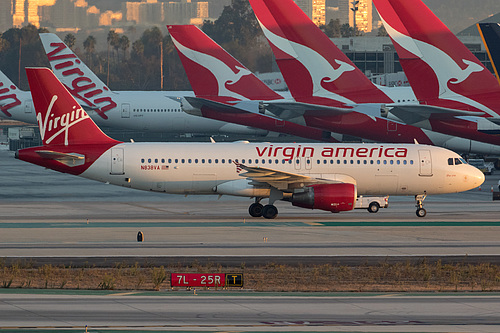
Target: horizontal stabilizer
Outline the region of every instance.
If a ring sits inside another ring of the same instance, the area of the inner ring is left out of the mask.
[[[42,150],[44,151],[35,151],[39,156],[45,159],[48,159],[55,160],[64,164],[68,166],[76,166],[83,165],[85,162],[85,156],[77,153],[61,153],[61,152]]]

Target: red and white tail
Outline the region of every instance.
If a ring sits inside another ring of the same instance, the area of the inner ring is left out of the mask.
[[[481,111],[490,116],[496,116],[500,106],[500,88],[493,76],[467,48],[429,9],[426,5],[419,0],[375,0],[373,1],[392,40],[398,53],[400,62],[418,99],[422,103],[438,106],[473,111]]]
[[[53,71],[57,77],[80,103],[93,109],[98,115],[104,119],[108,119],[106,112],[117,108],[116,98],[113,93],[78,57],[56,34],[50,33],[41,33],[40,38]]]
[[[167,27],[177,50],[194,92],[195,96],[225,103],[237,102],[245,100],[278,100],[283,98],[267,86],[252,73],[198,28],[191,25],[168,25]]]
[[[44,145],[60,145],[64,146],[119,143],[105,135],[88,115],[74,98],[49,69],[45,68],[26,68],[27,75],[36,112],[41,137]]]
[[[264,33],[270,44],[280,69],[293,96],[296,100],[304,102],[322,104],[327,100],[336,101],[337,105],[361,103],[392,103],[391,99],[374,85],[331,41],[292,0],[250,0],[251,5]]]
[[[0,70],[0,111],[7,117],[11,119],[12,115],[9,111],[10,109],[22,104],[21,100],[19,99],[17,95],[20,91],[8,77]]]

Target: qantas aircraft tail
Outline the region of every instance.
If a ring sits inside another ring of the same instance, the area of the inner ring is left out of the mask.
[[[52,72],[46,68],[27,68],[26,70],[32,96],[37,116],[37,120],[40,130],[40,134],[44,145],[53,146],[61,145],[65,146],[119,143],[105,135],[62,84],[58,80]]]
[[[169,32],[180,57],[196,96],[223,103],[232,103],[247,100],[258,100],[265,101],[282,99],[282,97],[267,86],[243,65],[223,49],[198,28],[191,25],[167,25]]]
[[[477,26],[486,49],[492,66],[497,79],[500,84],[499,68],[500,70],[500,23],[478,23]]]
[[[323,104],[322,100],[336,101],[338,106],[359,103],[392,103],[391,99],[374,85],[331,41],[292,0],[250,0],[251,5],[264,33],[270,44],[280,69],[291,92],[296,100],[303,102]]]
[[[88,107],[96,111],[103,119],[107,119],[105,112],[116,107],[118,105],[114,100],[114,93],[86,66],[70,48],[65,45],[58,36],[52,33],[41,33],[40,37],[44,48],[53,71],[56,76],[66,87],[70,92],[83,106]]]
[[[399,56],[399,60],[420,103],[453,109],[459,109],[471,111],[482,111],[486,115],[498,117],[500,88],[493,76],[480,62],[432,12],[419,0],[374,0],[375,5],[382,19],[386,30],[392,39]]]

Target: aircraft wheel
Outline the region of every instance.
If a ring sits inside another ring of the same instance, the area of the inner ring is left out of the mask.
[[[261,217],[263,213],[263,205],[259,203],[254,203],[249,206],[249,214],[253,217]]]
[[[380,207],[380,206],[377,202],[373,202],[369,204],[368,211],[371,213],[377,213],[379,211]]]
[[[426,210],[423,208],[418,208],[416,211],[416,215],[419,217],[425,217],[426,215]]]
[[[278,211],[276,207],[273,205],[266,205],[265,207],[264,205],[262,212],[262,216],[267,219],[273,219],[278,215]]]

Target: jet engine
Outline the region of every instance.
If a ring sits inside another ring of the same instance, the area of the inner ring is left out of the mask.
[[[332,212],[349,211],[355,208],[355,204],[357,196],[357,192],[356,185],[349,183],[337,183],[333,184],[318,184],[307,186],[304,192],[294,193],[291,199],[292,205],[304,208],[315,209],[319,209]]]

